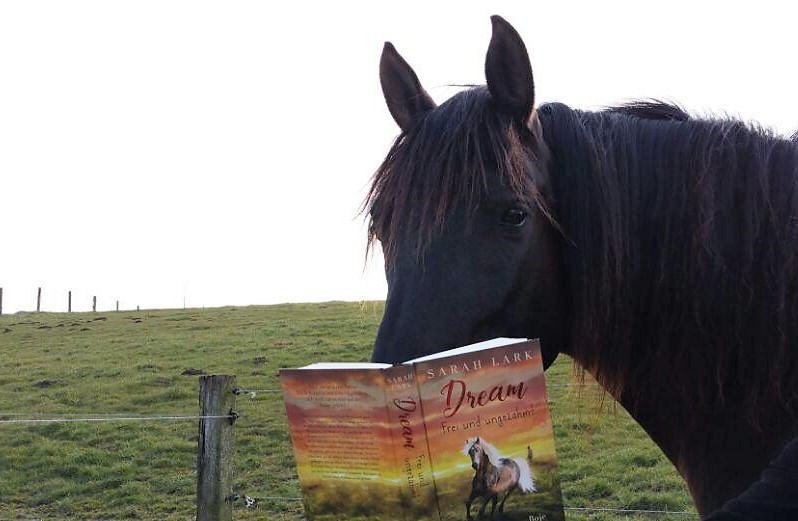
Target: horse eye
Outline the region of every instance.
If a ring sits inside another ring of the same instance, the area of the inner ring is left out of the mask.
[[[501,220],[501,224],[507,226],[516,227],[520,227],[524,225],[527,219],[528,215],[526,211],[517,208],[513,208],[504,213]]]

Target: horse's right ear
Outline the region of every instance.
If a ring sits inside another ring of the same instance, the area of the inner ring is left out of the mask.
[[[416,74],[406,61],[399,54],[390,42],[386,42],[383,49],[380,62],[380,80],[383,92],[389,111],[403,132],[407,132],[419,118],[437,106],[421,85]]]

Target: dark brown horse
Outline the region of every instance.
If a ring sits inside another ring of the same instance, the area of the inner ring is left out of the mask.
[[[465,89],[438,107],[424,90],[413,70],[387,42],[379,69],[387,106],[402,131],[374,177],[366,208],[370,214],[370,238],[382,242],[389,296],[373,353],[374,361],[395,362],[495,336],[540,337],[546,366],[561,352],[570,355],[630,412],[683,475],[699,511],[705,515],[741,492],[798,432],[798,144],[758,128],[730,119],[696,120],[675,106],[648,101],[598,112],[577,111],[558,103],[535,107],[532,68],[523,42],[512,26],[496,16],[485,65],[487,85]]]

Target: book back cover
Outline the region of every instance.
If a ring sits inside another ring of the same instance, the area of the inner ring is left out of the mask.
[[[387,413],[383,370],[300,370],[281,370],[280,377],[306,515],[312,521],[382,521],[404,519],[405,508],[400,499],[400,486],[401,470],[397,468],[395,449]]]

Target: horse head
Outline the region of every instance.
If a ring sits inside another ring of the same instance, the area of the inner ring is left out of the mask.
[[[479,470],[480,463],[485,455],[484,450],[480,443],[480,438],[466,440],[466,444],[462,454],[469,456],[471,460],[471,465],[474,470]]]
[[[493,31],[485,62],[487,85],[469,88],[437,107],[420,83],[414,71],[389,42],[385,44],[380,63],[380,78],[386,103],[401,132],[385,160],[376,173],[365,206],[370,215],[370,239],[380,241],[384,254],[388,293],[384,316],[378,332],[372,359],[381,362],[395,362],[498,336],[540,338],[545,366],[549,366],[564,345],[564,296],[559,249],[560,236],[553,215],[548,168],[549,156],[535,108],[532,71],[525,45],[516,31],[500,17],[493,16]]]

